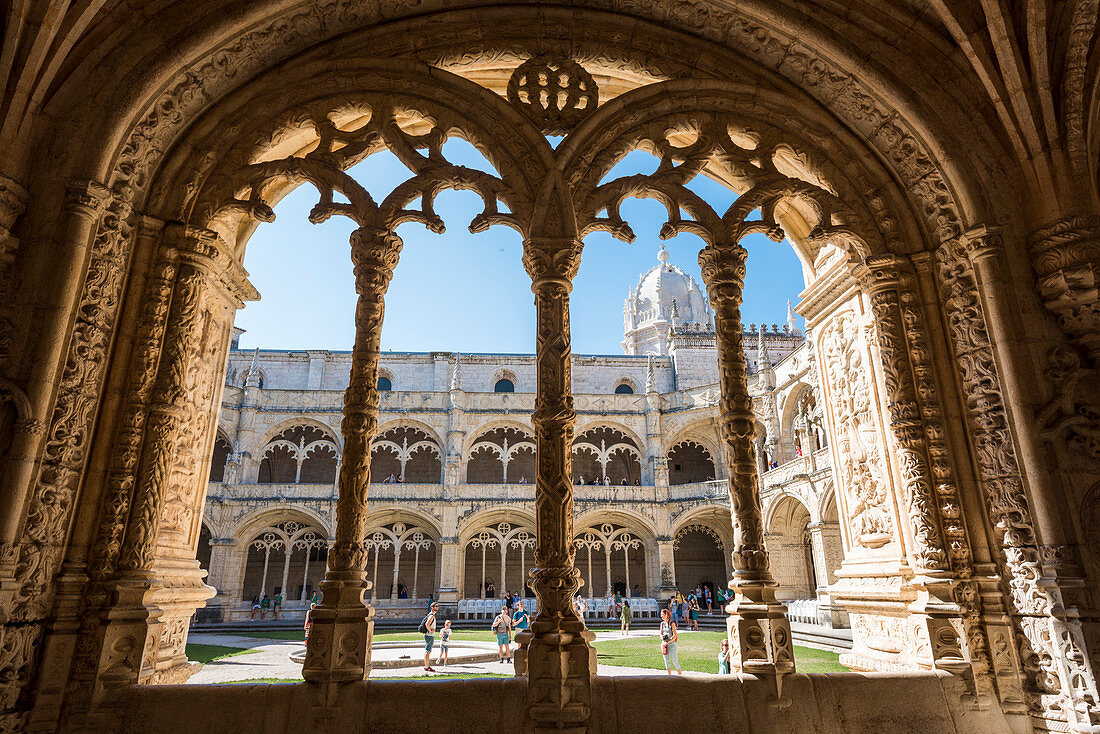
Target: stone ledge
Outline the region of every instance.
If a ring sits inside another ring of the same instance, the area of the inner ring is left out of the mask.
[[[795,674],[784,679],[783,691],[792,703],[779,708],[769,701],[768,683],[749,676],[713,676],[704,678],[632,677],[598,677],[594,684],[590,733],[676,731],[689,721],[693,730],[772,734],[776,732],[811,732],[852,734],[1011,734],[1009,724],[998,709],[974,710],[960,702],[965,691],[961,681],[943,673]],[[228,732],[235,734],[286,734],[303,731],[339,734],[380,731],[457,732],[523,731],[525,723],[525,682],[523,678],[399,682],[383,681],[347,684],[337,695],[337,707],[323,719],[318,708],[320,688],[311,684],[174,686],[142,686],[120,691],[112,702],[118,713],[116,733],[129,734]]]

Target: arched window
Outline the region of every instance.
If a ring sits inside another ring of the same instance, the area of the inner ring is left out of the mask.
[[[614,390],[615,394],[634,394],[634,390],[632,386],[626,383],[621,383]]]
[[[495,383],[494,392],[499,393],[511,393],[515,392],[514,383],[508,379],[500,379]]]
[[[391,378],[383,376],[379,376],[377,384],[377,389],[380,391],[392,391],[392,383]]]

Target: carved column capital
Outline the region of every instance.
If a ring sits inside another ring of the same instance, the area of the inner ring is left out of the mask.
[[[212,277],[212,281],[217,287],[217,293],[233,308],[241,308],[246,301],[258,300],[259,295],[248,279],[247,272],[239,261],[232,253],[227,243],[215,232],[205,228],[179,223],[170,223],[164,226],[164,244],[178,251],[182,262],[196,267]]]
[[[1036,277],[1038,292],[1045,306],[1055,317],[1060,327],[1073,343],[1082,348],[1093,365],[1100,364],[1100,216],[1080,216],[1064,218],[1033,233],[1028,237],[1028,247]]]
[[[73,180],[67,185],[64,206],[67,211],[79,214],[89,219],[97,218],[109,200],[112,191],[106,186],[96,181],[88,180]]]
[[[25,188],[13,179],[0,174],[0,267],[4,267],[10,264],[19,245],[20,241],[11,234],[16,222],[26,209],[29,200],[29,196]]]
[[[1000,257],[1004,247],[1000,227],[991,225],[981,225],[968,230],[961,235],[959,240],[969,260],[976,265]]]
[[[533,289],[545,281],[559,281],[565,284],[567,292],[571,290],[571,282],[578,272],[583,243],[574,237],[548,238],[530,238],[525,241],[523,253],[523,264],[533,283]]]
[[[869,295],[873,295],[888,290],[912,290],[914,280],[911,262],[908,258],[890,253],[883,253],[869,256],[853,270],[854,274]]]

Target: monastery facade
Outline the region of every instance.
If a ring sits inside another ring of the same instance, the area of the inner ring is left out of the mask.
[[[600,597],[616,591],[652,598],[708,586],[713,594],[728,580],[732,534],[726,465],[717,429],[718,369],[713,317],[694,279],[673,265],[662,245],[657,264],[642,276],[625,301],[623,355],[573,355],[573,394],[578,418],[573,447],[576,546],[586,595]],[[531,418],[535,400],[535,355],[384,352],[381,361],[379,430],[372,449],[369,523],[371,598],[381,616],[416,616],[430,597],[449,605],[520,589],[534,549],[535,446]],[[322,576],[332,534],[343,440],[340,425],[351,365],[351,352],[238,349],[239,331],[230,353],[198,555],[218,594],[199,615],[215,621],[250,617],[253,598],[282,593],[289,616],[301,617]],[[831,469],[809,345],[789,308],[784,325],[746,324],[743,330],[757,422],[757,450],[770,548],[782,599],[810,601],[797,606],[809,618],[827,624],[845,624],[846,614],[830,606],[826,587],[842,556]]]

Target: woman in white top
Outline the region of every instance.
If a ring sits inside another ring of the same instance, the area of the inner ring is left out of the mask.
[[[670,611],[666,608],[661,611],[662,619],[660,631],[661,639],[661,651],[666,668],[666,672],[671,675],[672,667],[676,668],[678,674],[683,675],[677,656],[677,645],[678,637],[676,624],[672,619]]]

